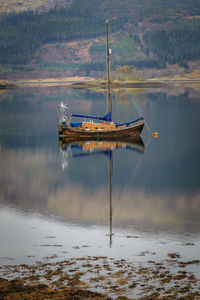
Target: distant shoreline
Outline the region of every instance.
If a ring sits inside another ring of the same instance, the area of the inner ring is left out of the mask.
[[[11,89],[17,87],[13,84],[6,82],[1,82],[0,80],[0,91],[4,91],[5,89],[5,91],[9,89]]]
[[[107,87],[107,81],[105,80],[88,77],[66,77],[62,78],[48,78],[40,79],[14,80],[0,81],[0,90],[5,90],[18,87],[64,87],[82,89],[94,89],[105,90]],[[164,86],[168,85],[185,84],[200,84],[200,78],[191,79],[191,78],[158,78],[154,79],[149,79],[142,81],[129,80],[125,81],[126,88],[152,88]],[[115,80],[112,83],[112,89],[118,89],[122,87],[122,82]]]

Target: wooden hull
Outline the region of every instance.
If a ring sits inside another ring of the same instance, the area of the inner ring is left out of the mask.
[[[130,137],[139,136],[144,126],[144,120],[139,120],[139,121],[127,126],[119,126],[114,129],[109,130],[95,131],[93,130],[87,131],[80,128],[76,128],[72,127],[66,123],[60,123],[58,124],[59,138],[67,138],[65,137],[74,138],[85,138],[83,139],[92,138],[102,139],[113,138],[123,138]]]

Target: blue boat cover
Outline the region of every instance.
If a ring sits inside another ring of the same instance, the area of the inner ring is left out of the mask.
[[[101,150],[99,151],[90,152],[86,152],[75,154],[73,154],[73,156],[74,158],[87,156],[98,155],[102,155],[102,154],[107,156],[110,157],[112,156],[112,153],[109,152],[112,150]]]
[[[70,126],[73,127],[78,127],[82,125],[82,122],[76,122],[74,123],[70,123]]]
[[[72,114],[73,117],[88,118],[92,119],[96,119],[106,121],[111,121],[111,114],[109,111],[109,113],[102,117],[91,116],[76,114]]]
[[[71,145],[71,148],[74,149],[83,150],[81,146],[77,145]]]

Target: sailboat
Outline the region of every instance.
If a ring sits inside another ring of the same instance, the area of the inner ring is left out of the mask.
[[[121,122],[114,122],[112,119],[112,104],[111,91],[110,68],[110,58],[111,50],[109,47],[109,23],[107,19],[106,24],[106,40],[107,70],[107,89],[108,93],[107,104],[107,114],[101,117],[91,116],[79,114],[72,114],[72,117],[84,118],[84,121],[76,122],[72,122],[67,120],[65,116],[65,112],[66,106],[61,102],[60,109],[60,121],[58,125],[59,138],[66,138],[64,137],[73,138],[86,139],[91,138],[104,139],[123,138],[139,136],[144,126],[144,120],[143,116],[139,115],[137,119],[132,121],[123,123]],[[87,118],[90,121],[86,121]]]

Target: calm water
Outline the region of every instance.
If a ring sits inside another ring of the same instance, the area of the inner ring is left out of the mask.
[[[67,102],[71,112],[99,115],[104,115],[106,111],[106,102],[103,94],[82,90],[75,90],[60,88],[37,88],[17,89],[0,95],[0,264],[31,263],[49,255],[58,254],[58,259],[88,255],[106,255],[110,257],[121,257],[144,260],[147,258],[139,256],[142,251],[155,252],[157,259],[164,258],[171,252],[177,252],[185,259],[200,259],[200,161],[199,157],[200,149],[199,120],[200,112],[200,89],[170,87],[161,89],[149,89],[132,93],[151,130],[158,132],[158,139],[153,139],[146,128],[143,130],[141,143],[129,143],[125,145],[107,144],[95,145],[96,149],[89,143],[78,145],[59,145],[57,133],[57,108],[60,101]],[[114,97],[114,118],[119,121],[124,120],[131,120],[133,114],[127,98],[123,93]],[[109,154],[107,149],[112,151],[113,172],[112,177],[112,196],[110,200],[109,169]],[[111,229],[113,234],[110,239]]]

